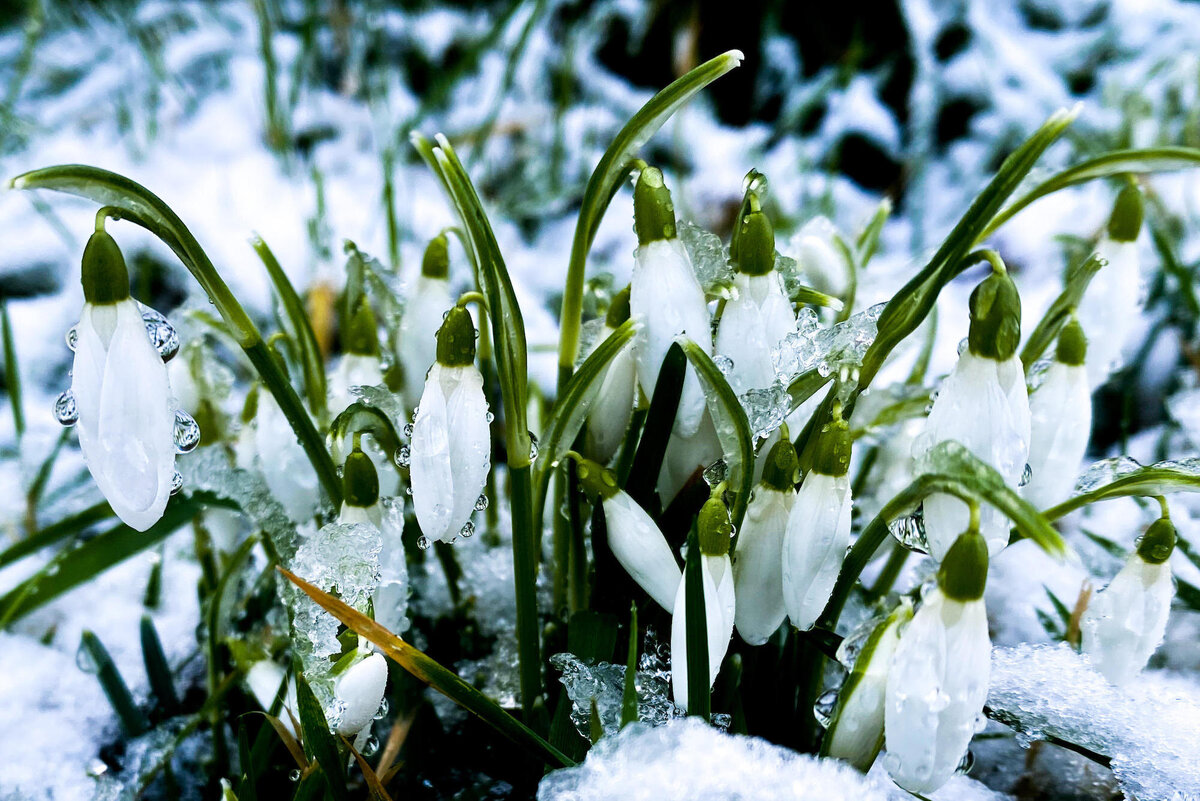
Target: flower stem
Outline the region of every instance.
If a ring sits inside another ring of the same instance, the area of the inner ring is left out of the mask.
[[[521,466],[509,465],[509,485],[511,496],[511,505],[518,646],[521,699],[527,725],[538,732],[545,728],[534,716],[542,706],[541,667],[538,614],[536,601],[537,537],[533,527],[532,486],[531,465],[527,462]]]

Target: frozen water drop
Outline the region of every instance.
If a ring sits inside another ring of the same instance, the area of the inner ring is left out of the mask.
[[[366,757],[373,756],[379,749],[379,741],[373,734],[366,739],[360,752],[362,756]]]
[[[713,363],[722,374],[727,376],[734,370],[734,363],[732,359],[725,355],[718,354],[713,359]]]
[[[93,758],[87,763],[86,770],[87,775],[93,778],[98,778],[103,775],[108,771],[108,765],[102,760],[98,758]]]
[[[728,465],[722,458],[707,466],[702,473],[703,478],[709,486],[715,486],[726,480],[728,473]]]
[[[417,541],[417,546],[422,550],[427,550],[431,546],[431,542],[427,537],[422,535]]]
[[[59,423],[65,426],[74,426],[78,421],[79,416],[75,397],[72,390],[68,389],[61,393],[56,400],[54,406],[54,416]]]
[[[955,772],[959,774],[968,774],[972,768],[975,760],[973,752],[968,749],[960,761]]]
[[[1031,464],[1025,463],[1018,486],[1023,487],[1027,486],[1033,478],[1033,472]]]
[[[486,494],[481,494],[476,500],[474,507],[475,511],[483,511],[487,509],[489,505],[489,500]]]
[[[410,466],[411,460],[411,450],[409,446],[401,446],[398,450],[395,457],[395,462],[399,467],[406,468]]]
[[[909,549],[924,553],[928,553],[929,548],[924,525],[922,510],[918,509],[913,514],[899,518],[889,523],[889,532],[900,544]]]
[[[375,720],[383,719],[387,714],[389,710],[389,704],[386,697],[381,700],[380,706],[374,716]]]
[[[182,489],[183,483],[183,476],[179,471],[175,471],[172,476],[171,481],[170,493],[173,495],[177,494]]]
[[[828,728],[831,722],[838,696],[838,690],[832,689],[824,692],[818,697],[813,707],[813,714],[819,724],[824,728]]]
[[[201,438],[200,428],[194,418],[184,410],[176,410],[174,422],[173,439],[177,453],[183,454],[191,452],[199,445]]]
[[[288,777],[289,781],[294,782],[298,782],[301,777],[301,771],[298,769],[294,769],[289,772]]]
[[[489,410],[485,415],[485,419],[488,424],[492,423],[495,418],[494,414]]]
[[[73,326],[66,333],[66,344],[71,351],[76,351],[78,336],[77,328]]]
[[[537,437],[531,432],[527,432],[530,440],[530,447],[529,458],[531,462],[535,461],[537,459],[539,452],[539,445]]]
[[[413,434],[414,426],[412,423],[407,423],[403,428],[403,433],[406,438],[411,438]]]
[[[964,338],[959,341],[957,348],[957,354],[961,356],[969,345],[969,338]]]
[[[91,653],[82,640],[75,654],[75,661],[78,668],[85,673],[94,674],[99,671],[99,667],[96,663]]]
[[[177,354],[180,347],[180,340],[177,332],[162,314],[151,308],[142,306],[142,318],[148,337],[164,362],[168,362]]]
[[[475,527],[472,521],[468,520],[459,531],[460,535],[464,538],[469,538],[475,534]]]

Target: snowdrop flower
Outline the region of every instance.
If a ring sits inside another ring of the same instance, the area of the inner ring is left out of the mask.
[[[347,457],[342,471],[343,499],[338,521],[342,525],[365,525],[373,527],[379,532],[381,545],[379,582],[372,596],[372,607],[376,621],[391,631],[398,631],[404,626],[408,588],[408,574],[402,538],[403,530],[403,509],[393,504],[385,505],[380,498],[380,482],[373,459],[357,445]]]
[[[1072,318],[1060,333],[1054,361],[1048,369],[1041,384],[1030,398],[1031,432],[1029,459],[1031,479],[1023,489],[1023,496],[1038,509],[1046,509],[1066,499],[1070,494],[1090,436],[1092,416],[1091,393],[1085,364],[1087,341],[1079,323]]]
[[[460,305],[449,311],[437,334],[436,361],[429,370],[413,426],[410,469],[410,481],[416,516],[424,536],[430,541],[452,541],[468,522],[484,487],[490,466],[491,450],[488,407],[483,388],[483,377],[475,364],[476,340],[475,328],[469,312]]]
[[[826,294],[839,297],[846,291],[848,280],[847,263],[835,245],[835,240],[838,235],[836,228],[829,219],[819,215],[805,223],[792,239],[791,244],[795,257],[807,280],[814,288]]]
[[[1092,599],[1081,619],[1081,648],[1097,671],[1116,685],[1128,683],[1141,671],[1163,638],[1175,589],[1168,560],[1175,546],[1176,536],[1174,525],[1165,516],[1151,525],[1139,542],[1137,549],[1109,585]]]
[[[1140,319],[1143,299],[1137,241],[1143,218],[1143,199],[1136,185],[1130,182],[1117,196],[1107,230],[1095,249],[1109,262],[1092,278],[1077,309],[1077,315],[1088,338],[1087,373],[1093,389],[1103,383],[1113,371],[1123,365],[1122,352]]]
[[[629,575],[652,599],[669,612],[673,611],[677,592],[681,582],[681,573],[672,549],[651,517],[625,492],[619,488],[615,474],[597,463],[569,452],[568,457],[575,458],[579,466],[577,475],[584,491],[593,501],[601,504],[605,517],[608,545],[614,556]]]
[[[128,272],[122,255],[113,237],[98,229],[87,242],[82,261],[82,280],[85,302],[76,331],[71,389],[81,451],[95,483],[120,519],[130,527],[143,532],[161,519],[172,490],[175,473],[175,416],[166,365],[147,333],[141,310],[130,296]],[[63,423],[73,421],[55,410]]]
[[[784,536],[796,495],[794,487],[798,468],[795,450],[787,438],[782,438],[768,452],[761,482],[752,496],[739,534],[733,569],[734,584],[737,598],[735,624],[740,637],[750,645],[762,645],[777,630],[787,616],[781,568]]]
[[[358,386],[375,386],[383,383],[383,371],[375,317],[366,296],[362,294],[356,304],[352,315],[345,325],[343,333],[343,355],[329,376],[328,383],[329,404],[331,413],[335,415],[350,406],[354,399],[350,388]]]
[[[852,501],[850,483],[847,475],[851,451],[849,428],[836,406],[834,419],[821,433],[811,469],[805,478],[789,513],[782,554],[782,585],[787,613],[792,625],[802,630],[810,630],[826,605],[843,563],[849,542]]]
[[[661,366],[668,350],[678,336],[685,335],[709,353],[712,349],[712,337],[706,298],[696,278],[689,256],[677,236],[673,206],[661,172],[656,168],[648,167],[641,170],[634,192],[635,228],[639,240],[631,288],[631,315],[641,326],[635,341],[638,380],[647,397],[652,397]],[[695,370],[688,365],[674,427],[675,434],[691,437],[699,427],[707,404]]]
[[[936,470],[925,455],[938,443],[954,439],[991,466],[1011,485],[1017,485],[1023,473],[1029,451],[1030,433],[1030,412],[1023,368],[1016,351],[1020,336],[1020,298],[1011,279],[997,261],[993,274],[978,285],[970,297],[970,325],[967,349],[962,352],[952,373],[943,381],[924,429],[913,449],[921,473]],[[947,494],[933,494],[924,500],[924,522],[931,557],[941,560],[969,521],[966,503]],[[980,529],[993,556],[1006,546],[1009,536],[1009,523],[1000,511],[985,505],[980,511]]]
[[[288,679],[285,669],[270,659],[263,659],[254,663],[245,675],[246,685],[263,710],[267,712],[274,708],[275,700],[283,690],[282,708],[278,717],[283,726],[295,737],[297,733],[293,721],[297,707],[295,678]],[[285,679],[288,684],[284,690]]]
[[[732,530],[727,508],[719,498],[713,497],[706,502],[700,511],[697,522],[697,542],[701,555],[701,571],[706,623],[709,676],[709,689],[716,680],[732,635],[735,618],[735,590],[729,553]],[[681,580],[676,592],[671,630],[671,652],[673,697],[677,706],[687,709],[688,689],[688,670],[686,581]]]
[[[631,420],[637,393],[636,364],[632,348],[625,347],[611,359],[600,380],[600,386],[587,417],[586,449],[589,455],[601,463],[607,463],[617,451]],[[628,286],[614,297],[608,311],[604,326],[596,340],[596,347],[603,343],[614,330],[628,319],[630,314],[630,291]]]
[[[777,380],[771,354],[783,339],[796,328],[796,318],[779,274],[775,269],[775,238],[770,220],[761,209],[757,195],[750,193],[748,197],[749,213],[741,220],[735,266],[737,271],[734,280],[735,296],[726,302],[717,330],[715,351],[731,359],[733,365],[726,376],[732,389],[739,395],[751,389],[763,389]]]
[[[723,451],[710,413],[706,409],[702,415],[699,427],[693,434],[685,436],[675,433],[670,437],[656,484],[656,491],[663,508],[667,507],[684,487],[708,466],[722,456]]]
[[[315,472],[286,417],[272,394],[264,388],[257,392],[254,414],[254,428],[249,436],[253,436],[253,462],[261,473],[272,495],[284,508],[290,518],[298,523],[311,519],[320,498],[319,483]]]
[[[381,654],[375,652],[354,662],[335,679],[335,704],[331,722],[339,735],[353,737],[364,731],[371,723],[381,704],[386,686],[388,671],[386,660]]]
[[[910,792],[926,794],[935,791],[953,776],[975,733],[987,697],[990,672],[990,641],[983,597],[988,563],[988,545],[978,531],[971,529],[959,537],[946,554],[937,576],[937,586],[928,591],[910,623],[902,630],[886,680],[885,715],[886,768],[896,783]]]
[[[406,300],[405,310],[400,322],[398,338],[399,359],[404,372],[404,397],[410,408],[417,404],[423,391],[426,373],[436,360],[436,338],[432,335],[442,324],[444,315],[454,304],[448,279],[449,269],[448,242],[446,234],[442,233],[429,242],[423,258],[421,272]]]
[[[884,721],[887,680],[892,659],[899,644],[901,628],[913,617],[912,603],[906,598],[887,618],[875,625],[850,667],[850,672],[841,687],[830,723],[821,744],[821,755],[846,761],[865,774],[870,768],[884,743]]]

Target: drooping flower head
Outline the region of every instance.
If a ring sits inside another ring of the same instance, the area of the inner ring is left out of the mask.
[[[426,373],[436,360],[436,338],[434,334],[442,324],[443,314],[455,304],[450,291],[448,237],[443,233],[431,239],[425,251],[420,272],[407,298],[398,334],[399,359],[404,372],[404,397],[410,408],[417,405],[423,391]]]
[[[1022,490],[1024,497],[1038,509],[1045,509],[1067,499],[1070,494],[1090,437],[1092,417],[1091,392],[1085,365],[1088,344],[1081,325],[1073,317],[1061,330],[1053,363],[1048,368],[1041,384],[1030,396],[1031,434],[1029,457],[1030,480]]]
[[[632,347],[626,346],[610,360],[600,380],[600,387],[589,411],[587,420],[586,449],[588,454],[600,462],[608,462],[617,451],[631,420],[636,399],[637,385],[636,364]],[[596,340],[596,348],[617,328],[630,318],[630,288],[626,287],[616,294],[611,301],[601,333]]]

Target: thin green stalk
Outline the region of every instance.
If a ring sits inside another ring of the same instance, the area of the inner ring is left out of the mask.
[[[587,556],[584,538],[584,529],[580,502],[576,460],[570,459],[567,464],[566,500],[568,504],[569,516],[567,559],[568,572],[567,579],[567,588],[568,614],[572,615],[587,608]]]
[[[127,685],[107,650],[92,631],[85,629],[82,633],[80,648],[85,653],[85,657],[95,669],[97,677],[116,714],[121,727],[127,736],[135,737],[146,731],[150,724],[137,706]]]
[[[5,385],[9,396],[12,409],[18,445],[25,432],[25,423],[20,376],[15,348],[15,344],[6,300],[0,296],[0,333],[3,339],[3,350],[5,362]]]
[[[869,598],[876,599],[883,597],[890,591],[908,559],[910,551],[897,542],[872,586],[868,591]]]
[[[686,647],[688,690],[686,702],[688,715],[700,717],[707,721],[711,716],[710,661],[711,655],[708,648],[707,619],[703,589],[703,572],[702,556],[698,542],[698,533],[694,523],[688,538],[688,546],[684,572],[686,615]]]
[[[516,601],[519,672],[522,706],[527,724],[540,733],[545,728],[536,717],[536,711],[542,707],[542,691],[539,628],[536,595],[537,556],[536,551],[537,534],[533,528],[532,487],[531,464],[520,466],[509,466],[514,564],[514,578]]]

